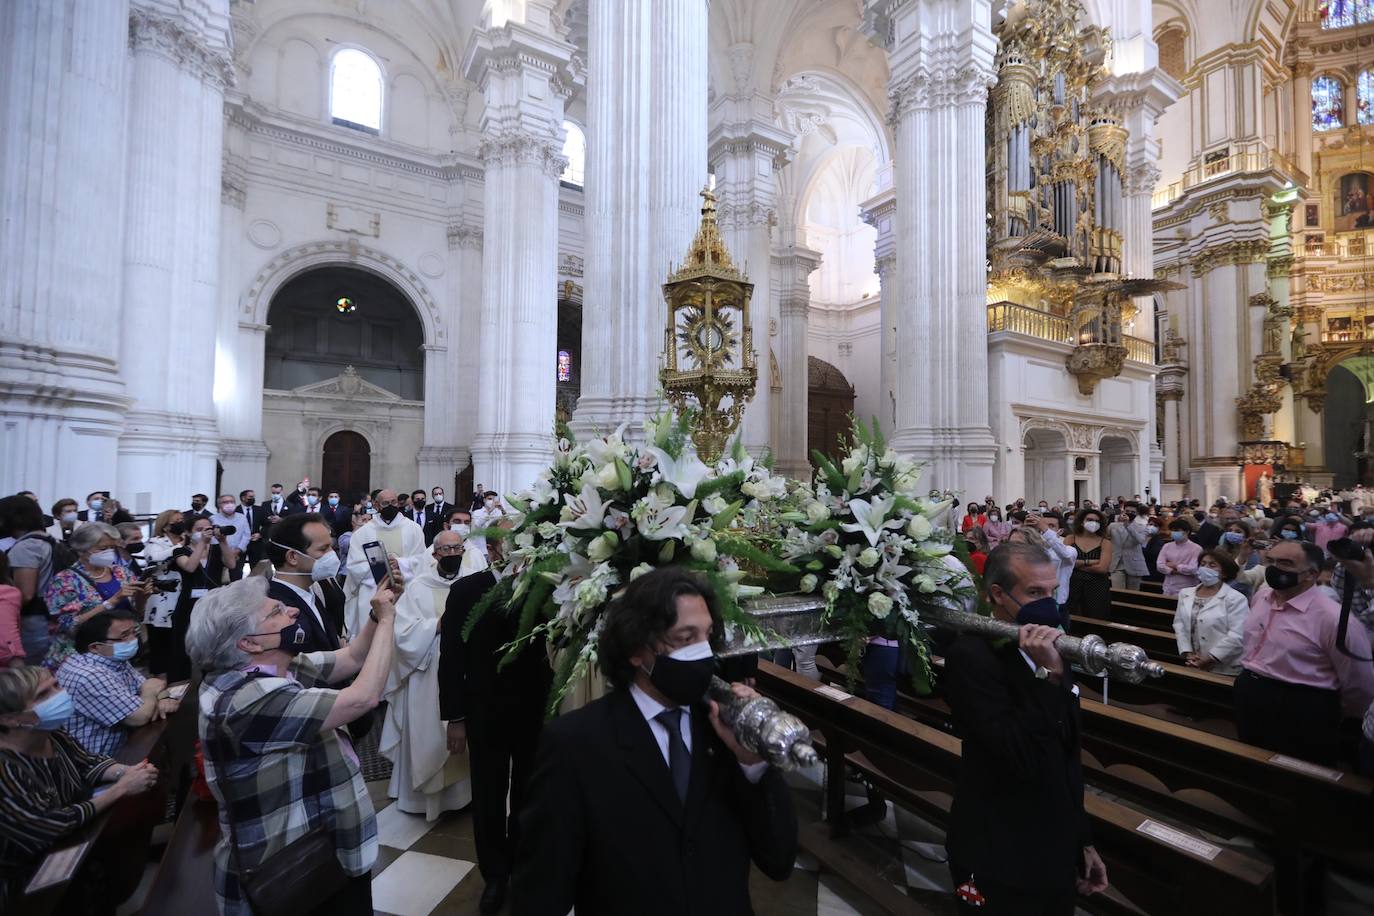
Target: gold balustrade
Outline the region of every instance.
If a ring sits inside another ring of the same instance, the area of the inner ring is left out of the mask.
[[[1010,332],[1068,345],[1074,344],[1068,319],[1042,310],[1011,302],[999,302],[987,306],[988,333]],[[1155,349],[1153,341],[1129,335],[1121,335],[1121,341],[1126,349],[1128,360],[1154,365]]]
[[[1129,335],[1123,335],[1122,339],[1127,351],[1127,359],[1134,361],[1147,364],[1153,364],[1155,357],[1155,346],[1153,341]]]
[[[1262,141],[1251,141],[1243,143],[1230,144],[1225,155],[1193,165],[1177,180],[1155,191],[1152,196],[1152,209],[1158,209],[1167,206],[1194,187],[1237,172],[1257,172],[1272,170],[1281,173],[1299,186],[1306,186],[1309,180],[1307,174],[1300,169],[1288,158]]]

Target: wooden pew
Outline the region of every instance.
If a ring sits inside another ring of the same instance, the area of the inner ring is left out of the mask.
[[[1226,737],[1236,738],[1233,693],[1234,676],[1216,674],[1161,661],[1166,673],[1165,677],[1134,684],[1112,681],[1104,687],[1102,679],[1079,674],[1078,682],[1085,697]]]
[[[1150,606],[1124,602],[1114,597],[1109,610],[1109,617],[1112,622],[1132,625],[1162,631],[1171,631],[1175,614],[1173,609],[1167,610]]]
[[[1111,588],[1111,597],[1113,604],[1118,602],[1154,608],[1172,613],[1177,607],[1177,596],[1163,594],[1161,585],[1154,590],[1136,590]]]
[[[961,742],[955,737],[855,697],[839,698],[821,691],[821,686],[768,662],[759,663],[758,688],[823,733],[827,768],[827,809],[836,832],[843,833],[844,781],[841,775],[846,766],[856,766],[894,800],[939,823],[947,823],[949,802],[958,772]],[[1145,831],[1154,829],[1152,819],[1129,807],[1089,793],[1085,805],[1094,833],[1094,842],[1107,864],[1114,891],[1080,900],[1078,905],[1094,913],[1175,913],[1180,914],[1269,913],[1273,912],[1273,869],[1259,858],[1207,844],[1202,855],[1188,852]],[[833,852],[808,841],[809,831],[803,831],[804,844],[813,855]],[[908,909],[887,908],[889,912],[914,912],[914,904],[907,900]],[[1185,844],[1199,840],[1180,831]],[[873,894],[875,902],[883,903],[880,890]],[[850,870],[849,879],[863,878]]]
[[[1077,637],[1095,633],[1108,643],[1123,642],[1139,645],[1153,659],[1182,665],[1183,660],[1178,650],[1176,637],[1172,630],[1158,630],[1093,618],[1076,616],[1070,619],[1070,632]]]
[[[219,836],[218,811],[216,801],[191,798],[183,805],[176,821],[173,832],[141,911],[141,916],[180,916],[184,914],[214,914],[217,909],[214,886],[213,855]]]

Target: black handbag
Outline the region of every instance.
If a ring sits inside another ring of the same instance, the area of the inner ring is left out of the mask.
[[[299,916],[312,911],[344,888],[350,879],[338,861],[332,832],[321,826],[311,829],[255,868],[245,868],[239,855],[237,839],[232,817],[226,817],[230,831],[230,851],[242,897],[257,916]],[[232,692],[225,690],[218,699],[214,712],[218,725],[231,742],[238,744],[224,724],[223,715]]]

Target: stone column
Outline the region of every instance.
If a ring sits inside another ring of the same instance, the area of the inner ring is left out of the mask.
[[[894,448],[927,463],[928,486],[983,493],[991,487],[996,448],[989,423],[986,309],[986,204],[982,195],[968,190],[985,186],[985,111],[996,41],[991,32],[989,0],[869,0],[867,7],[872,34],[887,44],[890,56],[889,119],[894,131],[896,208],[900,297],[896,311],[898,354]]]
[[[808,318],[810,294],[809,277],[821,264],[820,252],[798,245],[791,245],[775,254],[772,261],[778,270],[780,323],[778,358],[782,387],[778,408],[781,419],[776,454],[778,472],[795,479],[808,480],[812,471],[808,460],[809,380]]]
[[[883,430],[891,432],[895,423],[895,392],[897,361],[896,311],[898,299],[894,228],[896,209],[896,196],[893,188],[889,187],[860,205],[862,218],[877,231],[875,246],[875,272],[879,275],[880,289],[880,350],[881,354],[879,411],[878,418]]]
[[[128,30],[130,49],[129,135],[124,260],[124,334],[120,351],[128,393],[134,398],[119,445],[119,480],[135,511],[151,511],[183,501],[187,492],[209,492],[215,483],[219,445],[214,404],[215,360],[207,345],[217,334],[225,86],[233,80],[227,0],[194,0],[167,14],[163,4],[134,0]],[[259,387],[261,375],[237,381]],[[208,342],[198,360],[194,341]]]
[[[8,0],[0,5],[0,196],[6,212],[0,222],[0,402],[0,492],[33,489],[45,505],[60,496],[85,493],[98,487],[116,487],[117,442],[128,403],[120,374],[121,334],[141,331],[119,320],[129,18],[126,0],[80,0],[61,4],[43,0]]]
[[[719,201],[717,218],[732,258],[748,275],[754,287],[750,310],[760,376],[753,399],[749,402],[740,428],[744,444],[752,454],[760,455],[769,448],[780,453],[783,444],[772,440],[770,419],[777,406],[771,403],[770,356],[776,358],[783,376],[787,375],[782,352],[772,352],[772,336],[768,333],[774,297],[770,264],[773,248],[773,228],[778,222],[777,172],[786,166],[790,149],[789,137],[771,121],[755,115],[758,110],[772,111],[771,102],[753,91],[753,45],[743,42],[730,48],[733,82],[728,92],[719,92],[711,111],[712,125],[708,155]]]
[[[481,227],[458,218],[447,231],[449,254],[445,283],[449,305],[450,344],[444,359],[450,387],[439,393],[440,402],[451,416],[443,438],[427,438],[417,458],[421,486],[443,485],[446,493],[455,486],[454,480],[472,461],[471,445],[477,428],[478,403],[474,397],[451,398],[447,392],[478,392],[481,357],[482,235]]]
[[[700,220],[700,190],[707,179],[707,0],[590,0],[587,89],[588,166],[585,193],[585,236],[592,241],[586,249],[581,396],[570,427],[581,438],[629,422],[633,430],[658,405],[658,369],[667,312],[660,287],[672,262],[681,260]]]
[[[1295,140],[1295,163],[1307,176],[1312,176],[1312,157],[1313,147],[1311,81],[1314,65],[1309,61],[1299,61],[1292,66],[1293,108],[1293,133]]]
[[[564,103],[572,87],[571,45],[555,36],[546,0],[530,0],[523,21],[475,30],[465,55],[465,78],[479,86],[485,97],[479,152],[485,166],[481,317],[477,431],[472,447],[476,479],[504,493],[528,486],[547,465],[551,453],[555,406],[556,294],[559,177],[567,162],[561,154]]]

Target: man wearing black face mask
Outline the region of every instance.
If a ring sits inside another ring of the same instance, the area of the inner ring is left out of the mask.
[[[422,529],[412,521],[401,515],[396,490],[380,489],[373,494],[372,500],[378,514],[354,531],[350,540],[346,559],[347,575],[345,586],[345,624],[349,633],[359,632],[367,615],[368,603],[376,586],[364,548],[367,543],[379,542],[393,561],[397,578],[403,582],[426,566],[429,561]]]
[[[1243,631],[1242,673],[1236,677],[1234,696],[1239,737],[1244,742],[1325,765],[1337,764],[1340,753],[1342,716],[1362,716],[1374,700],[1374,670],[1370,663],[1370,644],[1366,630],[1355,621],[1345,631],[1347,655],[1335,645],[1340,606],[1313,587],[1324,560],[1323,551],[1310,542],[1286,541],[1274,544],[1266,553],[1265,584],[1253,596]]]
[[[472,784],[473,820],[478,866],[485,885],[479,906],[481,913],[498,913],[506,900],[518,832],[517,815],[522,808],[552,680],[543,638],[532,639],[513,661],[502,667],[503,648],[518,636],[518,616],[497,608],[485,614],[464,638],[467,617],[483,595],[498,582],[492,567],[459,579],[464,550],[446,546],[463,539],[460,533],[446,530],[436,534],[434,551],[440,574],[453,580],[440,624],[439,681],[441,719],[447,722],[447,740],[450,753],[468,753]]]
[[[1107,888],[1106,867],[1092,845],[1084,807],[1077,688],[1054,644],[1060,635],[1056,602],[1057,570],[1040,547],[1011,541],[990,552],[983,578],[996,618],[1021,624],[1018,642],[998,644],[972,634],[960,634],[947,651],[943,689],[963,741],[962,760],[946,842],[953,881],[961,906],[973,908],[985,902],[990,911],[1072,915],[1077,893],[1094,894]]]
[[[702,702],[715,668],[714,645],[721,637],[721,622],[712,589],[685,570],[668,566],[638,577],[607,610],[598,645],[599,664],[616,689],[580,709],[552,720],[545,728],[520,827],[522,842],[514,883],[513,915],[534,916],[575,912],[614,916],[724,914],[750,913],[749,882],[751,859],[767,876],[780,881],[791,875],[797,849],[797,822],[790,793],[780,773],[741,747],[720,720],[714,701]],[[752,696],[751,689],[736,683],[735,693]]]

